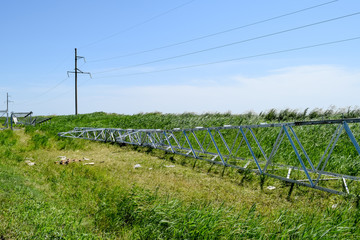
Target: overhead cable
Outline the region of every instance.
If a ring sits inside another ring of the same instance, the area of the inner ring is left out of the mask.
[[[131,68],[137,67],[150,64],[161,62],[174,59],[183,57],[196,54],[201,53],[218,49],[235,45],[260,39],[269,37],[289,32],[310,27],[317,25],[350,17],[360,14],[360,12],[350,14],[330,19],[325,20],[318,22],[297,27],[280,31],[255,37],[243,40],[217,46],[200,50],[187,53],[169,57],[155,60],[138,64],[107,70],[103,71],[96,72],[93,74],[99,74],[104,73],[121,70]]]
[[[172,68],[162,69],[161,70],[142,72],[138,73],[124,74],[112,76],[96,77],[92,79],[114,78],[125,77],[150,74],[164,72],[180,70],[207,66],[231,62],[234,62],[249,59],[273,55],[290,52],[298,51],[313,48],[330,45],[342,43],[351,41],[360,40],[360,36],[356,37],[344,39],[328,42],[321,43],[299,47],[294,48],[275,51],[253,55],[236,58],[217,61],[199,64],[190,65]],[[52,99],[56,99],[67,94],[73,90],[68,90],[63,93],[56,96],[52,97]],[[40,101],[35,104],[44,104],[44,101]],[[85,84],[80,84],[81,86]]]
[[[168,10],[152,17],[148,19],[133,25],[120,31],[108,36],[93,42],[86,45],[79,47],[82,48],[88,47],[98,43],[114,37],[118,35],[122,34],[136,28],[154,20],[163,16],[178,9],[190,4],[197,0],[192,0],[184,3]]]
[[[278,19],[299,13],[330,4],[338,1],[340,0],[335,0],[333,1],[328,2],[321,4],[320,4],[302,9],[292,12],[273,17],[258,21],[248,24],[228,29],[214,33],[194,38],[187,40],[158,47],[146,50],[130,53],[123,55],[107,58],[93,60],[87,61],[90,62],[97,62],[106,61],[132,56],[139,55],[145,53],[156,51],[176,46],[196,41],[212,37],[230,32],[241,29],[249,27],[274,20]]]
[[[178,70],[192,68],[201,67],[205,66],[218,64],[232,62],[248,59],[266,56],[296,51],[313,48],[318,47],[335,44],[352,41],[360,39],[360,35],[359,37],[357,37],[345,39],[334,41],[322,43],[311,45],[294,48],[276,51],[264,53],[242,57],[212,62],[205,63],[201,64],[189,65],[180,67],[170,68],[153,71],[142,72],[138,73],[123,74],[121,75],[111,76],[97,77],[93,79],[109,78],[120,77],[129,76],[142,75],[154,73],[155,73]]]
[[[49,92],[53,90],[59,86],[68,79],[70,78],[68,77],[66,77],[66,78],[60,81],[55,85],[52,87],[51,87],[45,91],[39,94],[38,94],[31,98],[31,100],[26,100],[20,101],[18,102],[22,103],[26,102],[27,103],[26,106],[27,106],[31,105],[29,104],[35,101],[35,99],[36,99],[45,95]]]

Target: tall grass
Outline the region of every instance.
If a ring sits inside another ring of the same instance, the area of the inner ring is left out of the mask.
[[[133,148],[68,139],[58,138],[56,134],[61,131],[66,131],[78,126],[135,128],[163,128],[207,126],[236,125],[283,119],[296,120],[310,119],[308,111],[296,114],[292,111],[273,112],[267,117],[250,113],[241,115],[219,114],[184,114],[176,115],[155,113],[131,115],[133,116],[98,113],[76,116],[59,116],[54,118],[51,125],[32,127],[26,127],[25,131],[0,131],[0,239],[200,239],[357,239],[360,234],[359,222],[360,211],[355,199],[336,196],[296,186],[292,198],[287,198],[289,186],[268,178],[260,179],[256,176],[246,172],[239,175],[237,171],[229,170],[221,177],[222,167],[214,166],[207,174],[208,165],[199,162],[193,170],[193,161],[156,151],[147,154],[145,149],[139,148],[135,152]],[[65,166],[55,165],[54,161],[58,155],[77,156],[88,156],[94,154],[95,167],[76,164]],[[161,157],[175,162],[176,168],[165,168],[163,161],[153,156]],[[348,163],[350,170],[358,171],[359,166],[350,159],[340,159]],[[31,156],[37,164],[30,167],[23,161]],[[273,137],[274,132],[256,132],[256,134]],[[272,192],[265,188],[270,184],[276,186],[276,190]],[[302,138],[314,133],[305,131],[299,133]],[[133,169],[134,163],[140,163],[143,167],[139,169]],[[352,150],[347,150],[344,142],[345,151],[350,155]],[[351,111],[345,117],[354,115]],[[322,129],[316,129],[326,136]],[[317,144],[310,141],[304,144]]]
[[[199,126],[206,127],[210,127],[228,125],[258,124],[264,122],[283,122],[327,119],[352,118],[360,116],[360,109],[339,109],[331,108],[326,110],[318,109],[300,111],[288,109],[279,111],[272,109],[258,115],[252,112],[236,115],[215,113],[195,114],[191,113],[177,114],[162,114],[157,112],[153,113],[129,115],[106,114],[101,112],[76,116],[66,116],[54,117],[52,125],[44,125],[39,128],[45,135],[51,138],[56,138],[58,149],[74,149],[83,147],[84,143],[82,141],[55,137],[58,132],[71,130],[75,127],[98,127],[144,129],[157,129],[192,128]],[[295,131],[304,147],[312,158],[314,165],[318,164],[337,126],[311,126],[295,127]],[[339,173],[354,175],[360,175],[360,170],[358,166],[360,160],[355,149],[346,135],[342,134],[339,141],[325,170],[328,171],[340,170]],[[274,163],[280,163],[290,165],[299,165],[297,157],[286,137],[274,159]],[[269,155],[280,128],[259,128],[254,131],[266,153]],[[223,135],[230,145],[237,134],[237,130],[223,130]],[[252,158],[251,154],[248,150],[245,143],[239,150],[239,157],[246,158]],[[255,156],[261,160],[265,160],[259,148],[254,148]],[[355,125],[353,126],[355,137],[359,138],[360,132]],[[206,132],[197,132],[199,139],[204,139]],[[220,143],[219,147],[221,151],[226,152],[226,146]],[[256,144],[248,132],[248,137],[251,144],[255,146]],[[214,134],[215,140],[219,143],[223,142],[218,135]],[[190,141],[196,145],[196,140],[190,136]],[[216,149],[211,145],[209,151],[216,152]],[[35,130],[29,130],[33,127],[27,127],[26,129],[29,133]]]

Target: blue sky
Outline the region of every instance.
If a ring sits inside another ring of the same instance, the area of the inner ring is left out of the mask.
[[[0,110],[5,109],[6,91],[11,96],[10,111],[32,111],[36,114],[74,114],[74,75],[67,76],[67,71],[74,70],[74,47],[78,48],[78,55],[86,57],[86,63],[79,59],[79,70],[92,73],[92,79],[87,75],[80,75],[78,81],[79,114],[99,111],[129,114],[158,111],[168,113],[197,112],[225,112],[242,113],[248,111],[262,112],[273,108],[280,109],[289,108],[302,110],[306,108],[358,107],[360,98],[360,39],[353,39],[360,37],[360,0],[316,1],[255,0],[251,1],[225,0],[174,0],[170,1],[160,0],[105,1],[83,0],[72,1],[18,0],[20,1],[2,1],[0,11],[1,42],[0,74]],[[338,41],[348,39],[354,40],[293,51],[287,50]],[[182,42],[236,28],[238,29],[186,43]],[[275,17],[279,18],[245,27],[241,27]],[[193,67],[187,67],[222,61],[222,63]],[[224,61],[230,59],[243,59],[236,61]],[[306,11],[294,12],[311,7]],[[284,51],[277,54],[265,54]],[[283,17],[278,16],[294,13]],[[171,47],[164,47],[180,43]]]

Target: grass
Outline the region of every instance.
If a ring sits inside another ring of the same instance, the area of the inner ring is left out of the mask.
[[[186,114],[174,116],[156,113],[131,116],[97,113],[88,115],[55,117],[50,125],[45,125],[34,128],[30,127],[15,131],[0,131],[0,239],[289,239],[358,239],[360,234],[359,225],[360,214],[358,198],[343,197],[322,192],[299,186],[294,186],[294,190],[289,198],[290,185],[267,177],[263,178],[248,172],[239,173],[232,169],[226,169],[222,176],[223,167],[213,166],[209,172],[210,165],[199,161],[195,166],[193,160],[155,150],[86,141],[77,139],[60,139],[54,134],[60,131],[66,131],[76,126],[117,127],[124,123],[123,128],[129,128],[133,120],[134,128],[166,128],[187,126],[232,124],[242,122],[264,121],[261,116],[235,116],[227,114],[199,115]],[[66,166],[54,164],[58,156],[65,156],[75,159],[90,158],[94,165],[85,165],[81,162],[72,163]],[[29,158],[37,164],[29,167],[24,161]],[[268,190],[266,186],[275,186],[275,190]],[[139,164],[143,167],[134,169],[134,164]]]

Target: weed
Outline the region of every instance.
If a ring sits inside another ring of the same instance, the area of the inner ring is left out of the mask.
[[[26,127],[25,131],[0,131],[0,236],[7,239],[209,239],[356,239],[359,234],[359,198],[344,198],[298,186],[283,184],[271,178],[260,178],[246,170],[239,172],[228,167],[221,178],[222,166],[215,166],[199,161],[194,165],[194,159],[164,153],[154,150],[113,145],[57,137],[57,132],[66,131],[78,126],[136,128],[159,128],[168,129],[179,127],[237,125],[282,119],[295,120],[303,119],[328,118],[340,112],[334,110],[327,112],[325,116],[323,110],[299,112],[288,109],[280,112],[273,110],[260,116],[250,112],[242,115],[220,114],[162,114],[158,113],[136,114],[131,116],[101,113],[86,114],[77,116],[55,116],[50,126]],[[320,133],[322,139],[326,139],[331,131],[321,128],[317,129],[298,128],[297,132],[305,146],[316,146],[309,154],[321,157],[320,149],[325,147],[320,143],[311,141],[312,136]],[[346,157],[341,159],[334,156],[335,161],[330,167],[358,174],[359,164]],[[81,160],[85,156],[96,162],[92,167],[76,163],[65,166],[53,164],[55,158],[64,155]],[[254,130],[257,136],[265,136],[260,140],[267,150],[266,142],[272,143],[277,131]],[[350,142],[341,137],[335,150],[345,152],[348,157],[354,153]],[[278,163],[295,157],[293,153],[281,144],[279,154],[273,160]],[[23,161],[28,156],[33,157],[37,165],[29,167]],[[358,116],[359,111],[346,109],[343,117]],[[175,168],[164,168],[165,161],[170,161]],[[277,187],[270,193],[265,188],[270,184]],[[132,167],[139,163],[143,167],[136,169]],[[256,156],[261,156],[261,152],[255,151]],[[240,151],[246,152],[246,146]],[[250,164],[248,168],[257,167]]]
[[[30,143],[33,150],[39,149],[40,148],[44,148],[48,147],[48,140],[49,140],[47,136],[38,134],[32,135]]]

